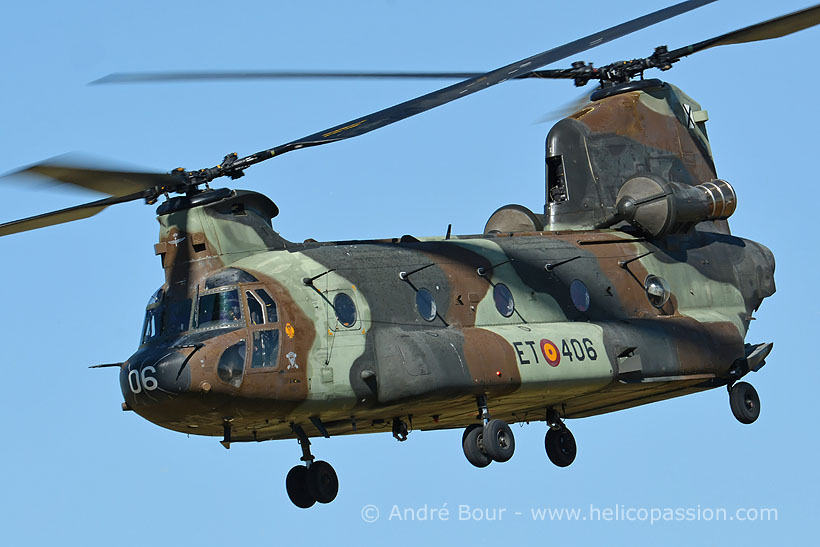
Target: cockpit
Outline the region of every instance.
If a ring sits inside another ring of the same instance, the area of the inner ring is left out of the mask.
[[[247,373],[278,370],[280,355],[280,329],[277,305],[267,288],[247,273],[239,270],[230,269],[209,277],[190,299],[187,294],[176,295],[161,288],[152,295],[147,305],[139,353],[173,350],[185,355],[197,353],[197,360],[212,355],[216,364],[216,375],[220,381],[234,388],[240,388]],[[203,349],[207,344],[211,349]],[[187,368],[180,365],[180,370]]]
[[[141,340],[141,346],[157,338],[177,335],[190,330],[199,330],[230,327],[245,327],[246,321],[239,288],[235,286],[223,286],[198,295],[196,308],[192,317],[192,298],[179,299],[167,298],[161,287],[152,295],[147,305]],[[277,308],[273,299],[264,288],[249,288],[244,291],[244,296],[247,303],[247,323],[251,326],[255,326],[278,322]]]

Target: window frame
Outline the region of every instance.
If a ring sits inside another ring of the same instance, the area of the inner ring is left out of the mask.
[[[241,287],[237,285],[226,285],[217,288],[199,292],[196,296],[195,307],[194,307],[190,330],[195,331],[206,331],[227,328],[243,328],[247,323],[246,306]],[[203,297],[224,292],[228,292],[232,290],[237,291],[237,295],[240,302],[239,308],[240,314],[240,318],[236,321],[206,326],[200,326],[200,303]]]
[[[243,311],[246,319],[245,324],[247,335],[245,370],[246,375],[270,373],[274,372],[278,373],[284,370],[282,366],[283,352],[283,336],[279,314],[279,306],[271,291],[263,283],[241,283],[238,285],[240,292]],[[273,360],[274,366],[253,367],[254,349],[254,338],[255,332],[277,331],[278,342],[276,348],[276,355]],[[247,297],[250,293],[255,302],[262,306],[264,323],[254,324],[247,320],[250,316]],[[270,321],[268,310],[263,298],[256,293],[260,290],[267,294],[276,309],[276,321]]]

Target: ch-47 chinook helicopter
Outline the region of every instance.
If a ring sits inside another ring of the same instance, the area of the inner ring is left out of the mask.
[[[545,66],[715,0],[689,0],[483,74],[450,74],[467,79],[426,95],[244,158],[231,153],[216,167],[164,174],[106,171],[48,161],[21,171],[104,192],[111,197],[78,206],[0,225],[0,236],[90,217],[110,205],[143,199],[150,205],[165,197],[157,211],[161,237],[155,247],[165,271],[165,283],[149,300],[139,349],[118,367],[124,407],[163,427],[185,433],[222,437],[222,444],[298,438],[304,464],[293,467],[285,478],[289,498],[300,508],[334,500],[339,488],[334,468],[311,454],[309,437],[378,432],[389,426],[397,439],[405,440],[410,429],[464,428],[462,447],[468,461],[479,468],[511,459],[516,445],[509,423],[545,420],[547,456],[559,467],[573,463],[577,445],[564,420],[586,417],[725,386],[735,418],[752,424],[761,412],[757,392],[741,378],[763,366],[773,344],[744,342],[752,315],[774,290],[774,257],[764,245],[730,235],[726,219],[736,210],[735,189],[717,176],[706,131],[707,112],[677,87],[642,75],[650,67],[665,70],[684,57],[712,47],[780,37],[820,23],[820,5],[677,49],[657,48],[651,56],[599,67],[579,62],[566,69],[540,70]],[[216,178],[238,179],[249,166],[291,151],[355,137],[510,79],[534,77],[601,82],[587,105],[556,124],[547,135],[545,213],[514,205],[503,206],[490,216],[483,234],[320,243],[287,241],[271,227],[278,210],[271,200],[257,192],[210,188]],[[443,74],[359,74],[345,76],[439,77]],[[174,78],[157,74],[120,78],[126,80]]]

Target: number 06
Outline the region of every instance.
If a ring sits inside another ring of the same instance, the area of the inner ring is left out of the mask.
[[[149,374],[149,373],[153,374],[157,372],[154,366],[146,366],[141,371],[133,370],[129,371],[128,378],[129,387],[134,394],[140,393],[143,389],[146,391],[151,391],[158,388],[158,383],[155,377]]]

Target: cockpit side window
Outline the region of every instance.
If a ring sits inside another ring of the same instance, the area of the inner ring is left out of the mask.
[[[203,328],[216,327],[226,325],[234,325],[241,322],[242,318],[241,309],[241,302],[237,289],[233,288],[212,293],[200,295],[198,305],[196,319],[196,328]]]
[[[251,364],[251,368],[258,368],[275,367],[277,363],[278,352],[279,348],[279,330],[262,330],[253,332],[253,344],[254,344]]]
[[[253,294],[251,291],[246,291],[246,296],[248,307],[249,316],[248,319],[250,325],[260,325],[264,323],[264,315],[262,305]]]
[[[278,316],[276,304],[268,292],[257,284],[251,285],[240,285],[244,292],[247,307],[245,311],[247,319],[250,345],[248,373],[269,372],[277,369],[278,365],[280,349],[280,334],[278,326]]]
[[[276,303],[264,289],[257,289],[255,292],[264,304],[267,320],[268,323],[273,323],[278,322],[278,317]]]

